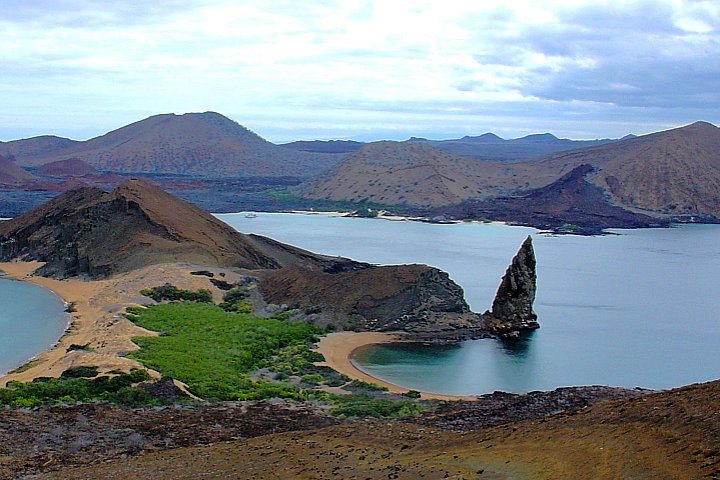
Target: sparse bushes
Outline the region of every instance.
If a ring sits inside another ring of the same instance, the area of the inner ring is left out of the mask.
[[[121,405],[134,407],[160,404],[158,400],[142,389],[131,385],[147,380],[149,376],[145,370],[134,370],[129,373],[115,376],[101,376],[94,378],[86,378],[97,375],[97,367],[76,367],[65,372],[61,378],[39,378],[32,382],[24,383],[14,381],[8,383],[8,387],[0,390],[0,405],[7,405],[19,407],[32,407],[44,404],[86,402],[99,400],[113,402]]]
[[[220,308],[228,312],[245,313],[245,314],[253,312],[253,308],[248,302],[244,300],[248,292],[244,288],[238,287],[234,287],[226,292],[223,297],[223,302],[219,304]]]
[[[410,390],[407,392],[403,393],[403,395],[409,398],[417,399],[421,398],[421,392],[414,390]]]
[[[152,298],[155,302],[168,301],[186,301],[206,303],[212,303],[212,293],[208,290],[202,289],[195,291],[181,289],[169,284],[151,288],[142,289],[140,293],[145,296]]]

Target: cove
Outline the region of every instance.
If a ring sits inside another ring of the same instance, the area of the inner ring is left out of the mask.
[[[552,389],[560,386],[598,384],[632,387],[667,388],[720,378],[720,320],[716,317],[720,307],[720,284],[716,281],[720,267],[720,225],[685,225],[667,229],[619,230],[602,237],[557,236],[540,235],[535,229],[494,224],[468,224],[442,225],[327,216],[259,213],[255,219],[239,214],[217,215],[241,232],[261,234],[320,253],[340,255],[374,263],[425,263],[445,270],[462,287],[473,310],[482,312],[489,307],[504,270],[525,236],[532,233],[538,262],[538,292],[535,307],[542,328],[514,345],[492,340],[469,341],[452,347],[430,347],[411,345],[370,346],[355,353],[355,364],[372,375],[408,388],[447,394],[478,394],[499,390],[517,392]]]
[[[67,327],[69,317],[64,311],[64,302],[56,295],[42,287],[25,282],[0,277],[0,338],[0,374],[4,374],[18,367],[55,344]]]

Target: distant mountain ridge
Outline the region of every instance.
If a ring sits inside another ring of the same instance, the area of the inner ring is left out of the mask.
[[[480,160],[507,161],[522,161],[557,152],[616,142],[616,139],[580,140],[561,139],[550,133],[533,134],[513,139],[504,139],[493,133],[487,133],[477,136],[466,136],[459,139],[439,140],[411,139],[407,141],[422,142],[452,154],[465,156]]]
[[[504,139],[493,133],[487,133],[477,136],[471,136],[467,135],[459,139],[431,140],[421,137],[411,137],[404,142],[413,143],[423,143],[452,154],[474,158],[480,160],[513,161],[521,161],[561,151],[569,150],[615,142],[618,139],[577,140],[561,139],[550,133],[533,134],[513,139]],[[352,141],[331,140],[327,141],[314,140],[316,141],[299,141],[281,144],[281,147],[310,152],[339,153],[352,153],[361,149],[367,143]]]
[[[339,155],[293,151],[274,145],[237,123],[216,112],[179,114],[165,114],[153,116],[83,142],[62,143],[63,149],[55,145],[44,150],[38,138],[22,140],[22,149],[16,144],[18,164],[26,166],[37,166],[61,160],[76,159],[83,161],[99,170],[124,173],[153,173],[184,174],[205,177],[234,176],[284,176],[307,177],[327,169],[338,161]]]

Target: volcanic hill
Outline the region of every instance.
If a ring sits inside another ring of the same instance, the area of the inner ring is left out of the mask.
[[[156,115],[83,142],[76,142],[57,150],[17,155],[18,161],[21,165],[36,166],[60,160],[78,159],[86,162],[99,170],[126,173],[152,173],[183,174],[204,177],[232,176],[237,177],[268,176],[283,176],[306,177],[321,172],[337,162],[339,155],[295,151],[274,145],[237,123],[217,113],[207,112],[180,115],[170,114]]]
[[[0,142],[0,154],[9,158],[13,158],[20,163],[28,159],[47,156],[67,149],[81,143],[77,141],[61,137],[50,135],[44,135],[35,137],[4,142]]]
[[[711,221],[720,217],[720,129],[708,123],[697,122],[684,127],[590,147],[558,153],[530,161],[516,162],[473,161],[441,152],[422,142],[380,142],[367,145],[324,174],[308,181],[299,188],[301,194],[310,198],[339,200],[368,201],[383,204],[433,207],[448,206],[470,200],[525,197],[524,201],[504,200],[496,205],[481,205],[481,209],[491,218],[543,226],[543,218],[535,218],[536,199],[545,206],[541,216],[554,215],[560,222],[581,224],[592,217],[618,218],[617,227],[650,224],[647,218],[626,218],[612,205],[631,210],[640,209],[649,213],[670,215],[674,218],[697,215],[697,220]],[[567,178],[570,172],[586,164],[592,171],[586,169]],[[601,189],[597,192],[584,186],[584,179]],[[577,188],[568,189],[570,179],[574,179]],[[448,212],[458,215],[458,209],[451,207]],[[572,196],[572,203],[563,205]]]
[[[2,156],[0,156],[0,183],[13,184],[30,181],[36,178],[33,175],[19,167],[18,165]]]
[[[86,162],[77,158],[70,158],[68,159],[56,161],[42,165],[36,172],[40,175],[61,178],[73,177],[94,176],[100,175],[100,172]]]
[[[454,204],[468,198],[487,196],[502,190],[504,186],[495,181],[506,167],[502,163],[478,161],[453,155],[421,143],[384,141],[367,144],[326,173],[301,185],[299,191],[304,197],[317,199],[364,201],[393,205],[399,204],[433,206]]]

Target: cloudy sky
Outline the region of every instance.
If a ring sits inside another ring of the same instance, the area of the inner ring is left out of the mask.
[[[540,1],[394,0],[303,1],[123,0],[0,0],[0,141],[49,133],[83,140],[156,113],[218,111],[273,141],[315,138],[404,139],[412,135],[447,138],[493,131],[507,138],[547,131],[569,138],[618,137],[630,132],[640,134],[686,124],[701,119],[720,125],[720,2],[714,0],[589,1],[567,0]]]

